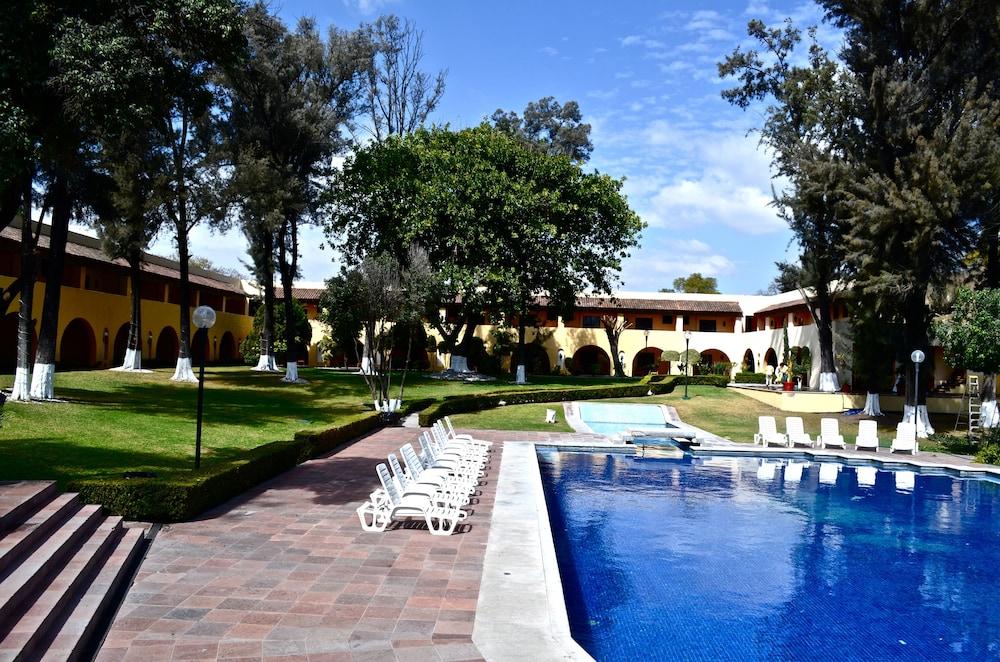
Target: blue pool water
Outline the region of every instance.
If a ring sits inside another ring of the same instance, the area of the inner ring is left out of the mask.
[[[989,482],[831,465],[766,463],[752,458],[644,459],[626,455],[539,451],[539,459],[573,637],[597,660],[1000,660],[1000,485]]]
[[[677,428],[665,421],[662,409],[656,405],[609,403],[582,402],[578,404],[580,417],[595,433],[610,436],[630,430],[660,430]]]

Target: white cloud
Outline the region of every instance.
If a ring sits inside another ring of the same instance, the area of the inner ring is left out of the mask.
[[[546,46],[541,48],[537,51],[545,55],[551,56],[555,56],[559,54],[559,50],[551,46]]]
[[[665,47],[664,43],[660,41],[639,35],[634,34],[618,39],[623,47],[638,46],[649,49],[661,49]]]
[[[681,227],[702,226],[708,224],[726,226],[748,234],[765,234],[782,230],[785,226],[771,204],[771,194],[755,186],[740,185],[730,177],[716,173],[708,173],[697,179],[684,179],[663,188],[649,200],[655,217],[649,220],[650,224],[669,227]]]
[[[388,5],[393,4],[399,0],[342,0],[344,5],[357,11],[363,14],[371,14],[376,12]]]
[[[699,239],[669,239],[657,241],[647,236],[642,248],[623,264],[623,278],[629,289],[657,290],[671,285],[673,279],[696,272],[714,277],[736,273],[736,266],[732,260]]]
[[[587,91],[586,97],[606,101],[616,97],[619,91],[617,87],[609,90],[598,89]]]

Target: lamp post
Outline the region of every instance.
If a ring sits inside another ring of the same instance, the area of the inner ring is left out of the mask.
[[[688,391],[688,387],[690,367],[689,364],[690,360],[689,351],[691,332],[689,331],[684,332],[685,344],[685,353],[684,357],[685,373],[685,391],[682,399],[687,400],[689,399]]]
[[[915,368],[914,399],[914,411],[915,421],[920,420],[917,411],[919,400],[919,392],[920,388],[919,375],[920,364],[925,360],[925,353],[918,349],[911,353],[910,357],[914,364]]]
[[[204,335],[204,342],[201,354],[201,360],[199,370],[199,379],[197,403],[196,443],[195,454],[195,466],[196,470],[200,468],[201,442],[202,430],[203,400],[204,374],[206,355],[208,350],[207,335],[208,331],[216,322],[216,313],[210,306],[199,306],[194,311],[192,316],[194,324]]]

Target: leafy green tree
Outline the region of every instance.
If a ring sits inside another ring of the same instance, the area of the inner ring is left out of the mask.
[[[273,350],[279,360],[284,360],[288,352],[287,342],[289,337],[295,345],[306,346],[312,341],[312,328],[309,322],[307,313],[303,305],[298,300],[293,300],[292,305],[287,307],[283,306],[276,309],[273,322],[276,330],[276,340]],[[253,365],[257,363],[259,358],[259,336],[264,328],[263,306],[259,306],[255,314],[252,329],[241,344],[240,350],[246,364]],[[287,325],[285,312],[291,309],[293,324]]]
[[[247,14],[247,34],[251,56],[240,66],[227,70],[228,153],[236,167],[232,180],[235,196],[243,200],[244,234],[252,240],[251,252],[258,281],[265,292],[265,311],[271,309],[272,259],[280,277],[286,316],[290,316],[293,282],[299,275],[299,234],[302,225],[313,222],[319,208],[322,182],[332,175],[332,158],[350,145],[345,131],[360,108],[366,41],[363,34],[331,29],[324,41],[312,20],[301,19],[293,32],[289,30],[262,5],[255,5]],[[287,348],[285,382],[297,382],[295,344],[286,338]]]
[[[443,288],[427,316],[452,352],[452,368],[463,371],[476,325],[485,309],[525,317],[529,306],[541,294],[556,308],[589,286],[600,291],[609,290],[621,260],[634,245],[642,224],[620,195],[620,182],[605,175],[585,173],[566,157],[550,156],[486,125],[457,132],[440,129],[427,130],[369,145],[349,158],[330,191],[333,213],[327,225],[327,236],[338,242],[349,261],[381,253],[403,255],[411,242],[426,247],[432,262],[440,271]],[[452,326],[441,320],[436,309],[455,305],[461,324]]]
[[[717,279],[714,277],[703,276],[700,272],[695,272],[686,277],[679,277],[673,280],[673,287],[669,289],[665,288],[660,290],[662,292],[705,293],[712,294],[719,294]]]
[[[994,427],[1000,425],[1000,417],[997,412],[996,389],[996,373],[1000,371],[1000,289],[980,289],[960,288],[956,295],[950,314],[935,321],[933,330],[945,353],[945,360],[954,367],[985,373],[980,389],[982,402],[980,423],[984,427]]]
[[[571,100],[561,105],[554,97],[548,96],[527,104],[522,117],[513,111],[496,110],[490,118],[491,122],[496,128],[552,155],[566,156],[576,162],[581,163],[588,162],[594,147],[590,139],[591,124],[582,122],[582,114],[576,101]]]
[[[929,292],[943,288],[965,269],[965,260],[978,241],[996,203],[995,185],[1000,136],[1000,105],[997,101],[998,21],[1000,5],[986,0],[962,0],[946,3],[897,3],[821,0],[827,18],[845,31],[845,45],[835,63],[813,43],[807,67],[791,67],[789,56],[798,37],[794,29],[768,30],[761,24],[750,24],[771,54],[769,66],[758,54],[736,52],[724,66],[733,65],[743,85],[732,98],[740,105],[773,93],[795,113],[780,113],[781,121],[802,139],[778,141],[784,159],[799,173],[795,181],[793,215],[807,215],[808,234],[822,250],[841,248],[856,292],[887,320],[899,319],[904,334],[899,348],[928,350]],[[907,360],[907,386],[921,404],[926,394],[914,383],[914,369]],[[824,242],[821,221],[838,232],[843,241]],[[824,208],[831,214],[827,222],[821,216]]]

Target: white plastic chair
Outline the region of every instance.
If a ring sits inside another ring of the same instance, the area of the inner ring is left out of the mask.
[[[556,411],[552,409],[546,409],[545,423],[550,424],[556,424]]]
[[[839,431],[839,423],[838,419],[830,418],[823,418],[821,421],[821,433],[817,439],[817,443],[820,448],[825,448],[828,446],[842,447],[845,451],[847,447],[844,438]]]
[[[455,440],[463,440],[474,446],[481,447],[488,450],[493,444],[492,442],[474,438],[471,434],[465,433],[457,433],[451,421],[449,416],[444,416],[443,424],[439,420],[437,425],[442,428],[448,438]]]
[[[862,487],[872,487],[875,485],[877,474],[877,467],[862,466],[856,467],[856,474],[858,485]]]
[[[859,451],[863,449],[869,449],[877,453],[879,446],[879,442],[877,426],[877,422],[873,420],[863,420],[859,422],[858,433],[856,439],[855,449]]]
[[[786,417],[786,430],[788,441],[788,446],[791,447],[798,445],[802,445],[810,447],[814,447],[815,443],[809,434],[804,431],[803,421],[801,417]]]
[[[754,435],[754,444],[761,444],[766,448],[769,443],[782,446],[790,446],[787,435],[777,432],[776,422],[774,416],[758,416],[759,432]]]
[[[838,476],[841,470],[841,465],[837,463],[821,463],[820,465],[819,480],[821,484],[836,484]]]
[[[890,453],[899,451],[902,452],[909,452],[915,455],[918,451],[918,443],[916,437],[916,424],[912,423],[902,422],[897,425],[896,437],[893,440],[890,447]]]
[[[376,468],[383,489],[372,492],[370,501],[358,507],[357,512],[363,530],[381,532],[395,519],[422,518],[426,523],[431,535],[450,535],[461,521],[465,519],[467,513],[449,502],[443,495],[430,497],[419,494],[404,494],[385,464],[381,463]]]
[[[457,506],[469,505],[471,495],[474,488],[468,484],[448,479],[426,480],[421,481],[419,476],[413,476],[402,468],[395,453],[388,453],[387,460],[390,468],[401,489],[404,496],[411,494],[418,494],[429,497],[434,497],[440,494],[444,495]]]

